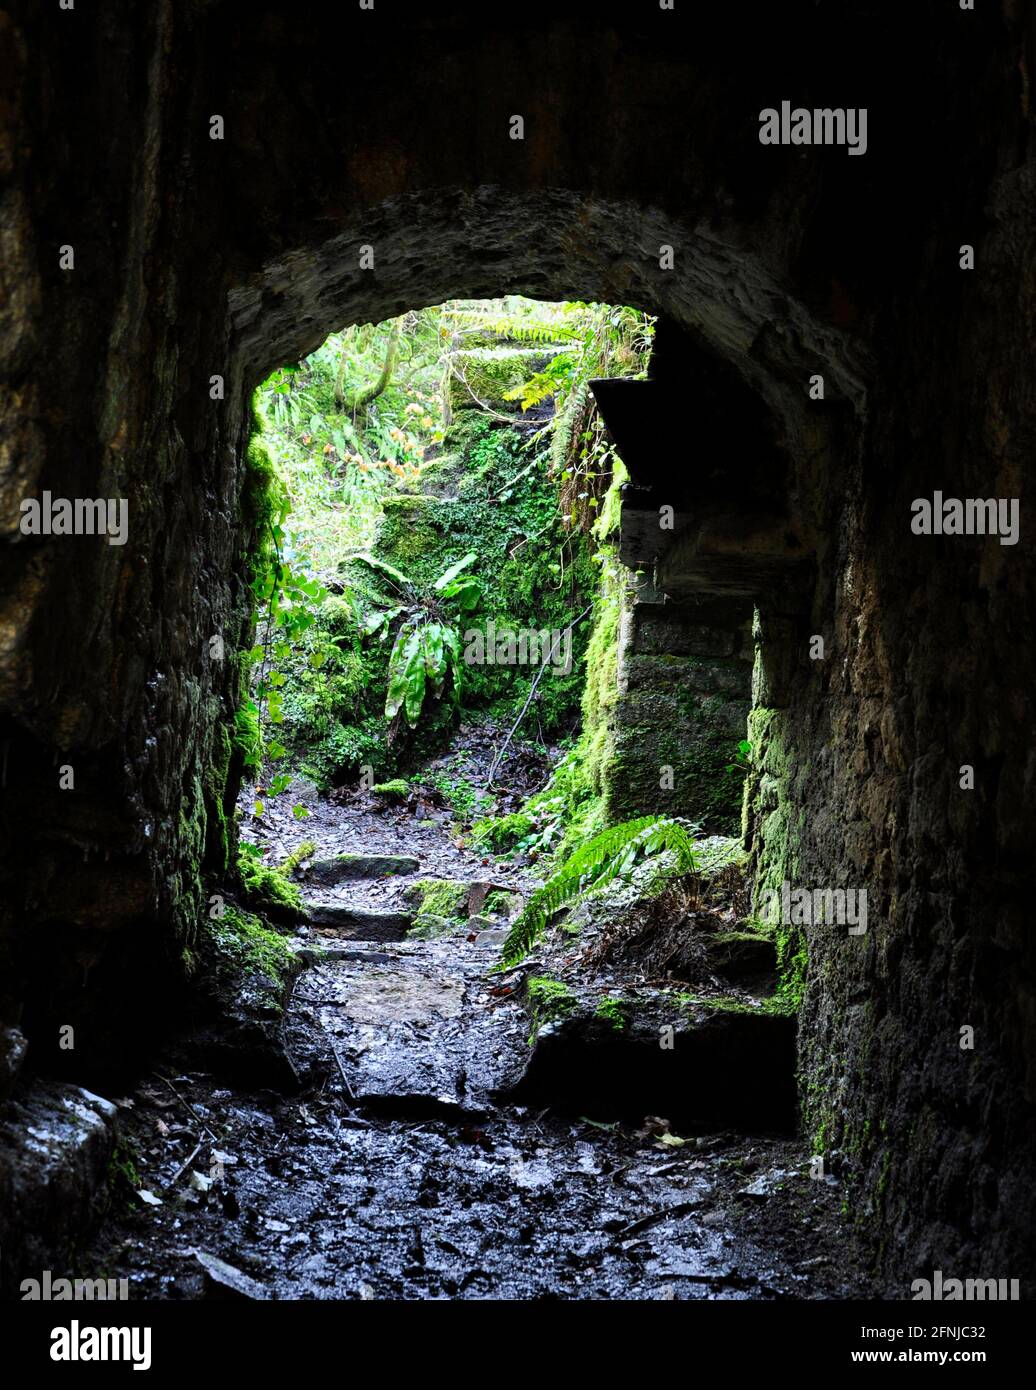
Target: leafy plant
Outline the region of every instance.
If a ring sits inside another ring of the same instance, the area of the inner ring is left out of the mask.
[[[747,740],[741,740],[737,745],[733,761],[725,766],[725,771],[734,771],[747,772],[751,770],[752,746],[751,742]]]
[[[449,679],[455,696],[459,696],[462,685],[461,635],[456,619],[477,607],[483,595],[482,583],[476,577],[462,574],[478,557],[470,551],[438,577],[424,594],[401,570],[370,554],[357,557],[392,581],[403,601],[398,605],[371,615],[364,624],[366,634],[380,633],[381,641],[386,639],[395,620],[402,615],[389,660],[385,715],[392,721],[402,713],[412,729],[417,725],[427,693],[439,700]]]
[[[527,955],[546,929],[552,916],[593,888],[599,888],[620,877],[626,877],[639,860],[670,851],[675,855],[677,874],[694,873],[698,862],[693,842],[697,827],[672,818],[648,816],[619,824],[597,834],[572,854],[558,871],[530,899],[512,927],[502,949],[502,966],[511,967]]]

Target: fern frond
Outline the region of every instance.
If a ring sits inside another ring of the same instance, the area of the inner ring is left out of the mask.
[[[531,898],[513,925],[502,949],[502,965],[506,968],[515,965],[528,954],[547,927],[554,914],[592,888],[600,888],[629,873],[638,861],[670,850],[675,856],[677,874],[691,873],[698,867],[693,838],[696,829],[672,818],[648,816],[608,828],[592,838],[573,853],[565,863]]]

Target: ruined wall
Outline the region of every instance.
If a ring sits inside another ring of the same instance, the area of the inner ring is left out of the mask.
[[[739,742],[747,737],[753,653],[750,618],[743,602],[702,598],[698,602],[666,603],[651,589],[627,597],[619,634],[618,695],[612,717],[614,727],[612,757],[604,779],[608,819],[617,821],[647,814],[676,814],[698,821],[709,834],[737,834],[741,825],[743,775],[734,766]]]
[[[793,3],[759,13],[747,37],[740,12],[640,12],[614,28],[602,13],[529,3],[518,16],[456,5],[385,10],[169,1],[148,7],[6,7],[0,14],[4,421],[0,465],[0,737],[7,746],[3,801],[4,1021],[22,1020],[34,1055],[47,1054],[58,1023],[80,1022],[83,1057],[139,1038],[131,1015],[151,1012],[223,859],[219,800],[245,608],[243,559],[253,528],[242,507],[247,390],[271,367],[314,348],[331,329],[452,296],[512,292],[635,303],[686,327],[760,399],[783,459],[793,536],[747,528],[771,575],[808,554],[809,584],[758,591],[763,668],[784,674],[760,748],[754,841],[768,873],[785,864],[805,883],[867,885],[873,906],[865,937],[813,931],[799,1047],[810,1136],[852,1161],[856,1208],[895,1282],[940,1268],[1021,1278],[1030,1270],[1035,1034],[1032,944],[1023,905],[1033,773],[1032,566],[1024,541],[1033,443],[1033,208],[1031,7],[917,5],[888,25],[868,5]],[[762,148],[756,113],[784,97],[872,107],[868,155]],[[937,488],[949,495],[1022,497],[1023,545],[909,535],[909,502]],[[128,545],[18,533],[19,502],[45,488],[65,496],[128,496]],[[677,598],[706,555],[735,557],[750,543],[734,528],[686,538],[668,574]],[[76,792],[57,791],[56,769],[75,767]],[[976,270],[958,270],[958,247],[976,245]],[[207,640],[222,631],[227,659],[212,664]],[[811,662],[803,644],[824,634],[826,658]],[[376,271],[358,270],[361,245],[376,247]],[[525,142],[507,136],[514,112],[526,116]],[[961,1025],[976,1027],[975,1051],[958,1048]],[[819,370],[827,394],[811,402],[806,383]],[[63,244],[75,245],[75,271],[58,269]],[[960,791],[958,768],[975,767],[975,790]],[[660,269],[660,246],[676,248],[674,271]],[[210,140],[212,114],[224,116],[224,140]]]

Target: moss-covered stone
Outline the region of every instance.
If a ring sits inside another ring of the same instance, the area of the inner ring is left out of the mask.
[[[520,411],[520,404],[507,399],[508,393],[521,386],[535,374],[544,370],[551,358],[559,349],[547,347],[496,346],[492,347],[478,347],[452,354],[449,399],[451,409],[456,412],[488,406],[497,411]]]
[[[293,922],[303,919],[304,907],[300,891],[283,870],[264,864],[254,853],[244,852],[239,855],[238,866],[244,901],[247,907],[275,921]]]
[[[562,981],[545,977],[529,977],[525,984],[525,996],[532,1018],[532,1028],[529,1039],[530,1046],[534,1044],[540,1029],[545,1024],[561,1020],[577,1008],[578,1000],[568,985]]]
[[[389,800],[399,800],[404,799],[410,794],[411,788],[410,784],[406,779],[396,778],[374,786],[371,791],[376,795]]]
[[[454,922],[465,921],[468,916],[468,904],[471,887],[470,882],[428,878],[407,886],[405,893],[408,902],[415,906],[418,918],[430,915]]]
[[[224,906],[221,917],[207,917],[199,937],[200,961],[214,986],[247,996],[263,1010],[279,1017],[283,1012],[287,991],[298,970],[297,955],[284,937],[264,924],[258,916],[229,904]]]
[[[407,933],[408,938],[428,940],[447,935],[460,930],[461,925],[456,919],[431,913],[422,912],[417,915]]]
[[[324,886],[330,886],[347,880],[370,879],[411,874],[419,869],[420,861],[414,856],[373,854],[367,855],[346,853],[328,859],[314,860],[306,870],[306,881]]]
[[[632,1008],[630,1002],[619,997],[611,996],[603,996],[595,1008],[595,1017],[606,1021],[615,1031],[620,1032],[627,1027]]]

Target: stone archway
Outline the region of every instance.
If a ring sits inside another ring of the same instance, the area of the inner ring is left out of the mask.
[[[756,859],[765,882],[866,883],[881,906],[857,951],[821,932],[815,936],[799,1043],[809,1136],[852,1156],[860,1210],[898,1235],[883,1248],[891,1266],[914,1268],[934,1256],[1000,1262],[1011,1275],[1028,1270],[1033,1120],[1033,949],[1021,898],[1030,849],[1022,810],[1032,777],[1032,567],[1003,547],[904,545],[910,499],[931,494],[1025,496],[1033,441],[1032,300],[1031,32],[1016,12],[948,19],[939,5],[920,6],[890,42],[862,3],[829,14],[805,2],[757,21],[747,50],[734,15],[644,17],[621,28],[592,13],[494,18],[457,3],[423,15],[400,6],[378,31],[358,12],[317,19],[303,7],[200,2],[121,17],[5,16],[0,31],[11,127],[0,168],[9,292],[0,320],[8,393],[0,551],[0,739],[4,746],[4,1014],[25,1020],[43,1052],[54,1023],[74,1015],[98,1054],[126,1044],[197,919],[209,878],[222,872],[235,668],[209,660],[208,637],[223,633],[231,653],[247,628],[246,395],[264,369],[313,347],[329,328],[452,295],[508,291],[634,301],[679,323],[764,401],[789,468],[788,492],[816,556],[809,607],[763,609]],[[761,148],[757,111],[812,80],[806,57],[827,51],[825,99],[874,107],[867,158]],[[59,496],[126,496],[132,536],[125,548],[22,537],[19,502],[46,487]],[[962,1061],[955,1030],[970,1024],[986,1049]],[[827,638],[826,660],[811,663],[801,644],[814,633]],[[377,267],[365,281],[353,253],[373,244]],[[960,244],[977,246],[977,273],[957,269]],[[521,149],[506,133],[515,110],[526,117]],[[85,100],[77,92],[84,64],[100,76]],[[64,764],[76,768],[75,797],[56,784]],[[822,406],[805,389],[816,371],[826,378]],[[676,248],[675,272],[659,270],[659,246]],[[962,793],[958,768],[974,767],[975,789]]]

